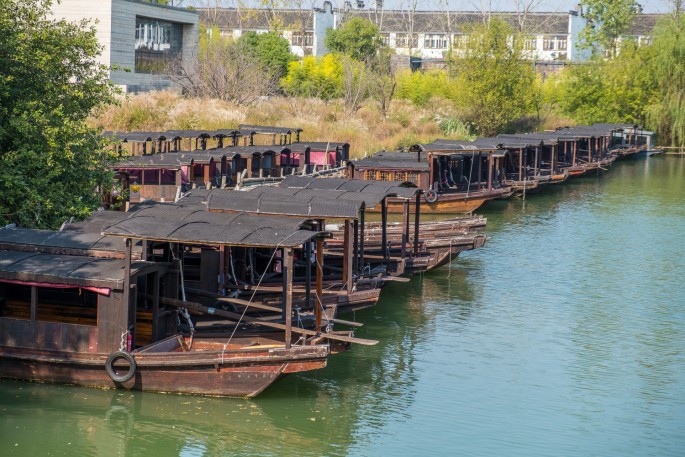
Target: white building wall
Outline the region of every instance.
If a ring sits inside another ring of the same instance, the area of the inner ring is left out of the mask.
[[[314,36],[313,48],[312,52],[314,56],[322,56],[329,52],[329,50],[325,44],[325,38],[328,29],[336,29],[336,15],[334,14],[331,2],[325,1],[322,9],[315,9],[313,18]],[[293,52],[299,55],[304,55],[304,50],[302,49],[302,54],[297,53],[294,46],[293,48]]]
[[[569,36],[568,49],[568,61],[584,61],[590,58],[591,54],[591,51],[587,49],[582,49],[579,47],[580,41],[580,33],[585,27],[587,23],[587,19],[577,12],[575,11],[569,11],[569,28],[568,32]]]
[[[59,3],[53,2],[51,10],[52,14],[55,19],[65,19],[70,22],[79,22],[85,19],[89,19],[92,25],[96,27],[96,37],[103,49],[98,61],[101,65],[110,66],[111,33],[112,5],[112,0],[62,0]]]

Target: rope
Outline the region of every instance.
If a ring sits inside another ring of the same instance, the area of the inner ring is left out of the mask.
[[[259,288],[275,257],[277,251],[287,239],[293,236],[297,232],[293,232],[280,242],[276,246],[263,273],[262,273],[255,289],[254,289],[252,294],[240,317],[227,341],[224,345],[222,350],[221,361],[222,365],[224,362],[224,357],[227,346],[229,345],[245,315]]]

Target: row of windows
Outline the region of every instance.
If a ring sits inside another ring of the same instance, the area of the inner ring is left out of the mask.
[[[429,34],[423,36],[423,48],[430,49],[448,49],[450,35],[444,34]],[[560,35],[558,36],[545,36],[543,39],[543,50],[566,50],[568,40],[567,36]],[[416,48],[419,44],[419,34],[396,33],[395,36],[395,47],[400,48]],[[461,34],[457,34],[452,37],[452,47],[459,48],[465,47],[467,35]],[[537,49],[538,41],[536,37],[528,37],[524,43],[525,49],[533,50]],[[391,44],[391,34],[387,33],[383,33],[381,37],[384,44],[390,46]]]
[[[419,184],[419,172],[397,171],[368,170],[364,170],[364,180],[391,181],[411,182],[417,185]]]
[[[183,41],[183,28],[182,24],[168,22],[151,19],[136,17],[135,42],[135,71],[139,73],[148,73],[163,72],[169,61],[179,57],[181,53]]]
[[[420,43],[424,49],[448,49],[450,46],[450,36],[452,40],[452,46],[457,49],[465,47],[468,35],[463,34],[431,34],[421,35],[417,33],[410,34],[406,33],[394,33],[394,48],[418,48]],[[568,36],[564,35],[544,35],[542,39],[542,50],[547,51],[566,51],[568,48]],[[314,32],[296,32],[292,32],[290,41],[292,46],[313,47],[314,43]],[[538,37],[530,36],[524,40],[524,48],[527,50],[538,50]],[[391,33],[381,33],[381,40],[385,46],[392,46]],[[639,37],[638,43],[641,45],[649,44],[652,40],[648,37]],[[233,30],[222,30],[221,35],[233,35]]]

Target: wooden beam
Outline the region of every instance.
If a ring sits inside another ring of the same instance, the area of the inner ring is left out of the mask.
[[[167,305],[178,307],[187,308],[188,310],[221,317],[233,320],[235,322],[242,321],[280,330],[285,330],[287,326],[282,324],[262,320],[222,310],[207,307],[198,303],[168,298],[164,297],[160,297],[160,302]],[[365,345],[374,345],[378,344],[378,340],[373,340],[334,334],[325,333],[293,326],[290,331],[297,334],[301,334],[309,336],[319,336],[331,340],[355,343]]]
[[[317,238],[316,243],[316,291],[315,312],[316,330],[320,330],[321,325],[322,311],[323,278],[323,241],[321,238]]]
[[[285,254],[286,278],[285,303],[285,326],[286,324],[285,333],[285,341],[286,349],[290,349],[291,344],[292,320],[292,298],[293,292],[292,288],[293,274],[293,248],[285,248]]]

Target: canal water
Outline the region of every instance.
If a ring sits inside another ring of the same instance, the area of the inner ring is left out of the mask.
[[[349,316],[366,324],[356,335],[381,340],[376,347],[361,347],[330,359],[327,369],[285,378],[256,399],[225,399],[115,391],[0,381],[0,456],[398,456],[435,455],[466,456],[685,456],[685,159],[655,157],[615,164],[604,176],[580,178],[538,196],[489,204],[480,212],[488,218],[489,241],[484,248],[463,254],[449,266],[402,283],[388,284],[377,307]]]

